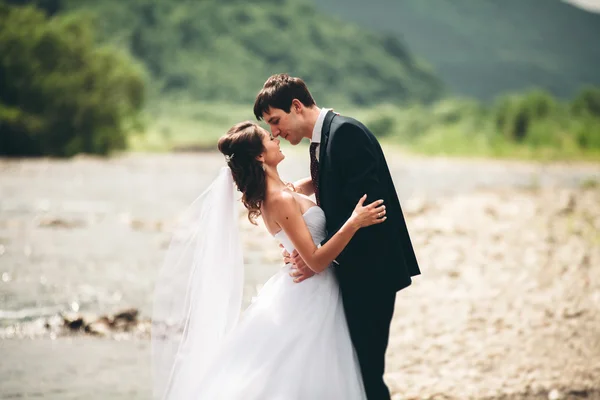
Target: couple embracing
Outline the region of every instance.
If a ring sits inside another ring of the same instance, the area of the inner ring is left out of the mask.
[[[385,358],[396,293],[411,284],[411,278],[420,272],[399,201],[383,152],[375,136],[361,122],[317,106],[305,83],[299,78],[279,73],[269,78],[257,96],[254,106],[254,116],[270,125],[270,133],[252,121],[237,123],[219,140],[218,147],[226,163],[213,183],[190,207],[174,235],[156,286],[152,332],[155,391],[156,398],[178,400],[195,399],[218,400],[315,400],[390,399],[390,393],[383,379]],[[243,282],[243,258],[237,224],[236,189],[240,192],[251,223],[261,217],[267,230],[284,248],[285,265],[269,279],[247,309],[241,313]],[[310,140],[310,176],[293,184],[286,183],[278,174],[278,166],[285,158],[279,146],[280,137],[297,146],[305,138]]]

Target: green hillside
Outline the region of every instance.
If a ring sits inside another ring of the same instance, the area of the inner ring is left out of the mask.
[[[437,0],[433,1],[415,0],[320,0],[316,2],[322,11],[350,20],[377,31],[397,34],[409,48],[432,64],[437,73],[453,92],[486,100],[504,92],[519,91],[533,87],[541,87],[560,97],[571,97],[585,84],[600,84],[600,15],[590,13],[558,0]]]
[[[372,33],[316,11],[312,4],[286,0],[228,1],[154,0],[98,0],[0,0],[0,155],[46,155],[69,156],[81,152],[106,154],[127,148],[137,150],[169,150],[214,149],[217,138],[237,121],[252,118],[250,103],[268,75],[282,70],[305,77],[320,104],[360,118],[382,139],[428,153],[560,159],[600,159],[600,84],[560,100],[546,90],[524,90],[547,77],[550,89],[563,88],[576,77],[594,76],[596,71],[587,64],[543,50],[557,44],[546,39],[527,53],[527,36],[514,34],[511,51],[496,52],[507,60],[505,66],[484,57],[500,47],[480,46],[486,35],[472,35],[470,52],[446,52],[445,62],[469,66],[459,69],[473,90],[486,91],[489,97],[507,89],[519,91],[487,104],[442,96],[441,84],[436,75],[411,54],[398,36]],[[452,15],[459,21],[467,10],[492,12],[492,3],[483,0]],[[428,42],[441,48],[459,40],[449,34]],[[425,15],[430,3],[405,3],[412,4]],[[565,65],[580,66],[585,73],[566,72]],[[518,75],[513,69],[528,63],[528,74]],[[458,10],[457,5],[439,1],[439,7]],[[482,22],[462,26],[463,39],[470,28]],[[498,32],[499,26],[490,22],[487,32]],[[595,49],[589,49],[583,56],[596,57]],[[505,36],[510,29],[504,28],[494,38]],[[495,65],[493,70],[480,67],[487,62]],[[517,77],[525,82],[516,86]]]
[[[312,3],[305,1],[279,0],[237,1],[207,0],[201,1],[177,0],[37,0],[37,5],[53,10],[74,10],[88,13],[94,16],[101,36],[104,40],[128,48],[134,56],[143,61],[151,76],[151,89],[155,96],[181,95],[192,100],[230,102],[251,102],[267,77],[274,73],[283,72],[301,76],[307,81],[320,103],[350,103],[362,105],[384,102],[430,102],[441,95],[441,83],[428,67],[418,60],[396,39],[376,34],[317,11]]]

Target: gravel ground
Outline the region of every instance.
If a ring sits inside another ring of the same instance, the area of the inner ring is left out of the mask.
[[[399,292],[390,340],[386,378],[396,399],[600,399],[600,188],[600,167],[594,165],[538,164],[501,161],[432,159],[387,153],[423,273],[410,288]],[[175,154],[167,155],[128,155],[108,160],[80,157],[70,160],[0,160],[0,399],[148,399],[151,382],[146,324],[155,275],[164,254],[172,218],[213,179],[223,160],[216,154]],[[279,252],[273,239],[258,227],[244,223],[243,227],[247,264],[246,299],[250,298],[279,265]],[[61,328],[61,313],[73,312],[94,317],[132,307],[140,312],[130,331],[93,337]],[[281,174],[290,181],[308,174],[308,156],[286,148],[287,157]]]
[[[460,195],[430,204],[418,203],[409,214],[415,244],[424,271],[411,288],[398,295],[388,355],[388,380],[399,398],[433,397],[437,392],[451,398],[479,398],[548,393],[554,389],[553,396],[569,393],[591,394],[600,388],[600,190],[489,191]]]

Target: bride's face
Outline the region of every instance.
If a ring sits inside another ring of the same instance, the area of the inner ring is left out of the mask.
[[[276,138],[271,135],[265,130],[261,129],[263,136],[263,146],[265,150],[261,156],[263,162],[267,165],[272,167],[276,167],[285,157],[281,150],[280,145],[280,140]]]

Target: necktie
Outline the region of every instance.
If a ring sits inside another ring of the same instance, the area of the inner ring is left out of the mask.
[[[313,183],[315,191],[315,195],[318,207],[320,205],[319,190],[319,163],[316,157],[316,151],[319,146],[319,143],[311,143],[310,148],[310,166],[311,176]]]

